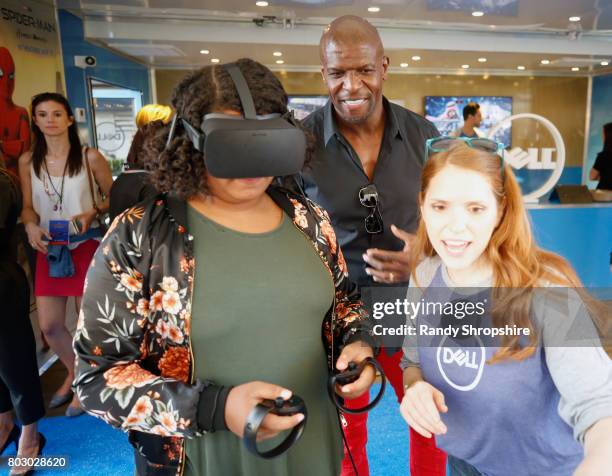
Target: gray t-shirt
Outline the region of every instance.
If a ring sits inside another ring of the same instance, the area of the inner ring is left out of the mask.
[[[612,417],[612,363],[598,342],[598,338],[582,302],[575,293],[545,288],[533,298],[532,309],[536,328],[540,330],[540,344],[532,356],[521,361],[505,361],[495,364],[486,364],[499,348],[471,346],[459,350],[456,344],[442,337],[424,344],[421,336],[406,336],[401,367],[419,366],[425,379],[444,394],[449,411],[441,416],[448,429],[447,434],[436,437],[437,445],[449,453],[467,461],[484,474],[504,475],[525,474],[571,475],[583,457],[582,443],[587,429],[601,418]],[[417,269],[416,284],[412,280],[408,293],[408,301],[426,299],[432,288],[452,288],[452,283],[440,258],[425,259]],[[418,327],[420,320],[429,316],[408,319],[408,325]],[[491,281],[480,286],[491,286]]]

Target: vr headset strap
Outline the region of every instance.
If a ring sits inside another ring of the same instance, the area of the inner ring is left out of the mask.
[[[256,119],[256,112],[253,99],[243,74],[235,63],[230,63],[223,66],[230,75],[236,88],[241,102],[244,113],[244,119]]]
[[[166,150],[168,148],[174,137],[178,120],[179,120],[178,113],[175,113],[171,123],[171,125],[168,137],[165,146]]]

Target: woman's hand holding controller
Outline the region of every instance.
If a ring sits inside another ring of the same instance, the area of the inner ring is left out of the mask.
[[[233,387],[228,395],[225,408],[225,419],[228,429],[241,438],[243,437],[244,429],[247,418],[256,405],[266,399],[273,400],[280,397],[287,401],[292,395],[291,391],[277,385],[259,381],[254,381]],[[296,426],[304,419],[304,415],[300,413],[290,416],[280,416],[270,413],[265,416],[257,434],[257,440],[259,441],[271,438],[283,431],[288,430]]]

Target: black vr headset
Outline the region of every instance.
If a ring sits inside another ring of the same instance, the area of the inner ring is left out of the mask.
[[[306,138],[303,131],[298,127],[292,113],[260,116],[256,115],[253,99],[245,79],[237,65],[232,63],[223,66],[230,75],[237,90],[244,113],[244,117],[216,113],[208,114],[204,116],[199,130],[177,114],[173,119],[166,147],[170,144],[179,120],[195,148],[203,154],[206,167],[211,176],[222,178],[240,178],[273,177],[292,175],[300,172],[304,164],[306,149]]]

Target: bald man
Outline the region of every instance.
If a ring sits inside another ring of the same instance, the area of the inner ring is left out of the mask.
[[[317,138],[315,157],[302,174],[302,184],[306,194],[328,211],[348,265],[350,277],[362,288],[376,286],[394,286],[397,297],[406,297],[405,288],[409,279],[410,247],[418,222],[418,193],[426,139],[440,135],[434,125],[422,117],[387,100],[382,91],[389,64],[378,31],[364,19],[354,16],[344,16],[334,20],[325,30],[320,40],[321,72],[330,96],[327,104],[306,118],[304,124]],[[432,440],[427,440],[411,430],[411,475],[445,476],[445,457]],[[367,433],[367,414],[347,416],[347,440],[359,476],[369,475],[366,451]],[[404,391],[400,366],[401,352],[394,348],[382,350],[378,358],[401,403]],[[354,475],[353,465],[345,452],[343,475]],[[363,407],[370,397],[365,395],[348,403],[354,408]]]

